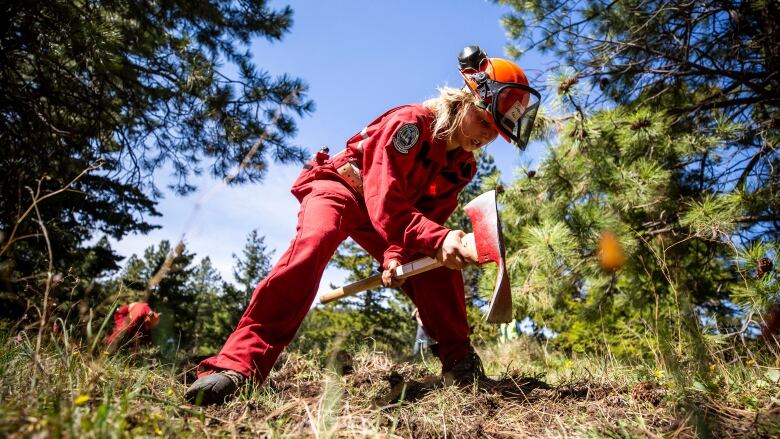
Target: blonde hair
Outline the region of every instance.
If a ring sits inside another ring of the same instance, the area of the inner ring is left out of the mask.
[[[435,116],[432,128],[432,134],[434,138],[450,140],[462,122],[471,105],[476,105],[477,99],[471,91],[467,89],[460,89],[449,87],[443,87],[439,89],[439,96],[424,101],[422,105],[433,112]]]

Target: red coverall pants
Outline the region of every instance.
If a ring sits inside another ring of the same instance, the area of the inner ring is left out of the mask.
[[[231,334],[218,355],[204,360],[200,365],[198,376],[205,376],[217,370],[230,369],[261,382],[265,379],[282,351],[292,340],[315,299],[323,272],[329,260],[343,240],[350,236],[375,258],[381,261],[388,244],[374,229],[361,199],[340,182],[331,180],[315,180],[299,183],[293,187],[293,192],[301,201],[295,238],[268,276],[258,285],[235,331]],[[404,291],[417,307],[428,334],[439,343],[438,354],[446,371],[468,353],[470,348],[469,331],[466,315],[463,280],[460,271],[440,268],[407,279],[403,286]]]

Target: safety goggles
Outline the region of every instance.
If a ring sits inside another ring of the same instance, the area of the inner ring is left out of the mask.
[[[522,150],[526,148],[541,99],[539,92],[531,87],[515,83],[504,83],[490,79],[485,72],[465,68],[461,73],[467,81],[470,80],[476,83],[476,93],[480,100],[478,106],[484,109],[490,114],[497,129],[504,139],[516,145]]]

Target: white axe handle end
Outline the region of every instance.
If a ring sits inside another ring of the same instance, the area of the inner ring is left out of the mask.
[[[432,258],[428,257],[425,257],[402,265],[396,268],[396,276],[398,279],[402,279],[437,268],[441,266],[439,262]]]

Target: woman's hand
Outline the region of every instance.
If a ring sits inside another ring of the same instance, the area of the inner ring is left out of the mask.
[[[451,230],[446,236],[442,244],[436,252],[436,259],[444,266],[451,269],[455,269],[459,270],[469,263],[474,262],[464,250],[463,245],[461,241],[465,234],[462,230]]]
[[[392,259],[387,263],[387,267],[382,273],[382,285],[386,287],[398,288],[404,283],[405,279],[400,279],[396,278],[396,268],[401,265],[398,260]]]

